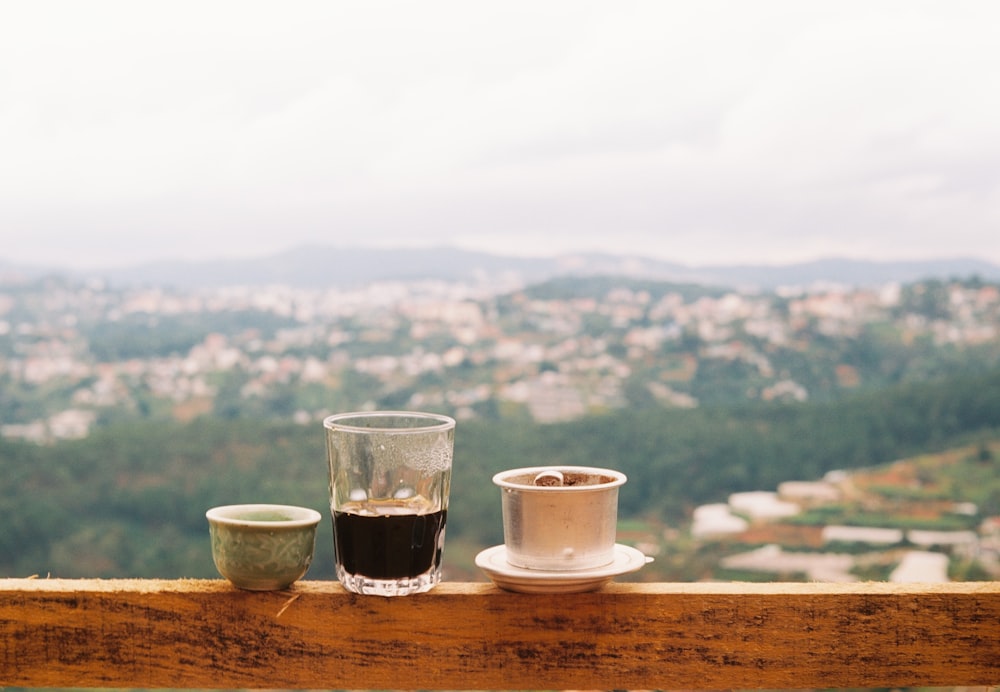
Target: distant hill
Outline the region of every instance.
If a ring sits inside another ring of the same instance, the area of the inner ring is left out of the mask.
[[[810,286],[821,282],[859,286],[937,278],[942,279],[977,276],[988,281],[1000,281],[1000,265],[971,258],[887,262],[841,259],[828,259],[788,265],[719,265],[691,266],[642,257],[601,254],[582,254],[543,258],[516,257],[469,251],[449,247],[401,249],[378,249],[308,246],[254,259],[157,262],[85,273],[121,285],[162,285],[180,288],[281,284],[303,287],[350,286],[385,280],[439,279],[449,281],[493,280],[504,277],[533,282],[569,275],[585,276],[604,275],[732,287],[772,289],[782,286]],[[0,275],[16,272],[31,275],[59,273],[85,275],[67,270],[15,267],[0,260]]]

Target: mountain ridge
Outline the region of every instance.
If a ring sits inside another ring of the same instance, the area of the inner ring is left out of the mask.
[[[79,270],[20,266],[0,260],[0,274],[31,276],[59,274],[82,278],[99,278],[118,285],[169,285],[179,288],[209,288],[233,285],[265,285],[282,284],[305,288],[342,287],[398,280],[492,281],[503,277],[532,283],[566,275],[615,275],[637,278],[765,290],[786,286],[807,286],[826,283],[860,286],[923,280],[977,277],[1000,282],[1000,265],[967,256],[929,260],[876,261],[833,257],[787,264],[690,265],[636,255],[616,255],[600,253],[578,253],[547,257],[528,257],[488,253],[449,247],[379,249],[320,245],[303,245],[270,255],[247,259],[167,260],[96,270]]]

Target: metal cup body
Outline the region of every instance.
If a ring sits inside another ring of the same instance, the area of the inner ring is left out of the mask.
[[[613,470],[589,467],[558,466],[515,469],[496,474],[492,481],[500,487],[504,537],[508,564],[522,568],[555,571],[593,569],[613,563],[616,538],[619,487],[627,481],[625,475]],[[535,486],[533,480],[537,474],[554,468],[569,478],[583,478],[584,482],[572,485],[554,486]]]

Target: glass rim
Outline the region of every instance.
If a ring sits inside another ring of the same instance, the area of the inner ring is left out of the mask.
[[[443,414],[415,411],[357,411],[334,414],[326,417],[322,423],[327,430],[334,431],[369,433],[375,432],[384,433],[408,434],[426,432],[442,432],[456,428],[456,422],[454,418]],[[394,420],[408,419],[412,421],[426,421],[427,425],[409,425],[403,426],[387,424],[383,425],[368,424],[360,425],[351,425],[350,420],[364,420],[372,422],[380,419],[387,422]]]

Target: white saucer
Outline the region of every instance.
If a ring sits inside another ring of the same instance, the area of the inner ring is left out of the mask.
[[[636,571],[654,559],[631,547],[616,543],[612,563],[598,568],[578,570],[557,571],[530,569],[513,566],[507,562],[505,545],[499,545],[485,550],[476,555],[475,564],[488,575],[495,585],[503,589],[523,593],[576,593],[596,590],[616,576]]]

